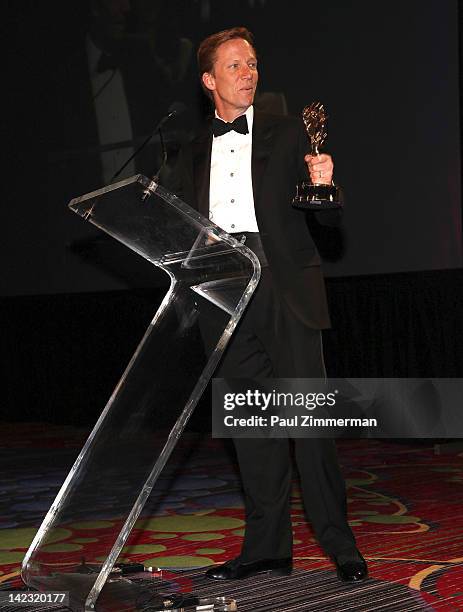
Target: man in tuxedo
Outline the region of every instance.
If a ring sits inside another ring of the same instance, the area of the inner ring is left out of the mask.
[[[304,213],[290,207],[296,183],[309,175],[314,182],[331,184],[333,172],[333,161],[327,153],[314,157],[306,154],[309,144],[301,120],[261,113],[254,109],[253,102],[258,79],[257,61],[252,36],[246,28],[234,28],[210,36],[200,44],[198,58],[202,86],[214,103],[215,117],[192,143],[183,148],[179,157],[176,186],[186,201],[229,233],[242,237],[259,258],[262,268],[260,283],[225,353],[217,373],[221,377],[247,378],[270,377],[325,377],[320,330],[330,325],[319,255],[309,232]],[[234,439],[245,495],[246,531],[240,556],[220,566],[209,569],[205,576],[214,579],[238,579],[263,573],[277,575],[289,574],[292,569],[292,531],[290,513],[291,461],[289,439]],[[305,508],[320,544],[335,563],[339,577],[347,582],[366,578],[367,569],[347,522],[345,486],[337,460],[334,441],[326,439],[295,439],[295,456],[301,480]],[[321,213],[315,223],[331,222],[332,212]]]

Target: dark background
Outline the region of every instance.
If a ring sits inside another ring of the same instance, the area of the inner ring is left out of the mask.
[[[328,0],[321,2],[290,3],[274,0],[239,0],[229,3],[207,0],[133,0],[124,27],[124,46],[117,65],[124,77],[135,145],[146,137],[175,100],[188,108],[165,131],[169,154],[166,178],[182,142],[190,137],[209,109],[198,85],[195,60],[196,45],[210,32],[245,24],[254,34],[259,57],[260,83],[257,102],[266,108],[298,115],[305,104],[320,99],[329,113],[327,150],[335,157],[337,181],[345,188],[347,199],[343,236],[330,236],[323,251],[333,329],[325,333],[326,360],[330,376],[462,376],[463,351],[460,124],[459,7],[455,0],[406,1]],[[2,246],[1,309],[3,337],[1,360],[6,392],[2,402],[3,417],[91,423],[102,408],[139,341],[163,294],[159,281],[137,258],[106,240],[65,206],[71,198],[103,186],[99,145],[84,49],[93,5],[88,1],[36,2],[4,1],[2,27],[5,94],[9,109],[2,113],[5,161]],[[153,174],[161,160],[156,137],[137,159],[137,171]]]

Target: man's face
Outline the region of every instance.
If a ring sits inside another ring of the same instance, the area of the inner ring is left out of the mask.
[[[219,116],[226,121],[232,121],[237,117],[245,112],[253,102],[255,92],[258,80],[257,62],[254,49],[248,42],[240,38],[227,41],[219,46],[216,53],[216,60],[211,73],[204,73],[202,78],[204,84],[213,94],[216,109]]]

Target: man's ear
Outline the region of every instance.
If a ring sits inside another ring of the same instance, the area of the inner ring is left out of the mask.
[[[213,75],[211,73],[205,72],[202,76],[202,81],[204,85],[208,90],[213,91],[216,89],[215,83],[215,79]]]

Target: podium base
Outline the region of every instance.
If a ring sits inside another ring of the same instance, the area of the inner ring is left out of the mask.
[[[110,574],[95,604],[88,604],[86,597],[95,579],[95,575],[99,573],[101,566],[83,563],[72,572],[51,574],[42,577],[41,582],[42,588],[47,591],[57,591],[58,585],[60,591],[68,592],[70,596],[69,608],[74,612],[230,612],[238,612],[236,599],[222,596],[216,597],[200,597],[190,593],[171,592],[172,585],[168,582],[163,581],[162,570],[155,568],[151,570],[137,571],[128,575],[116,567]]]

